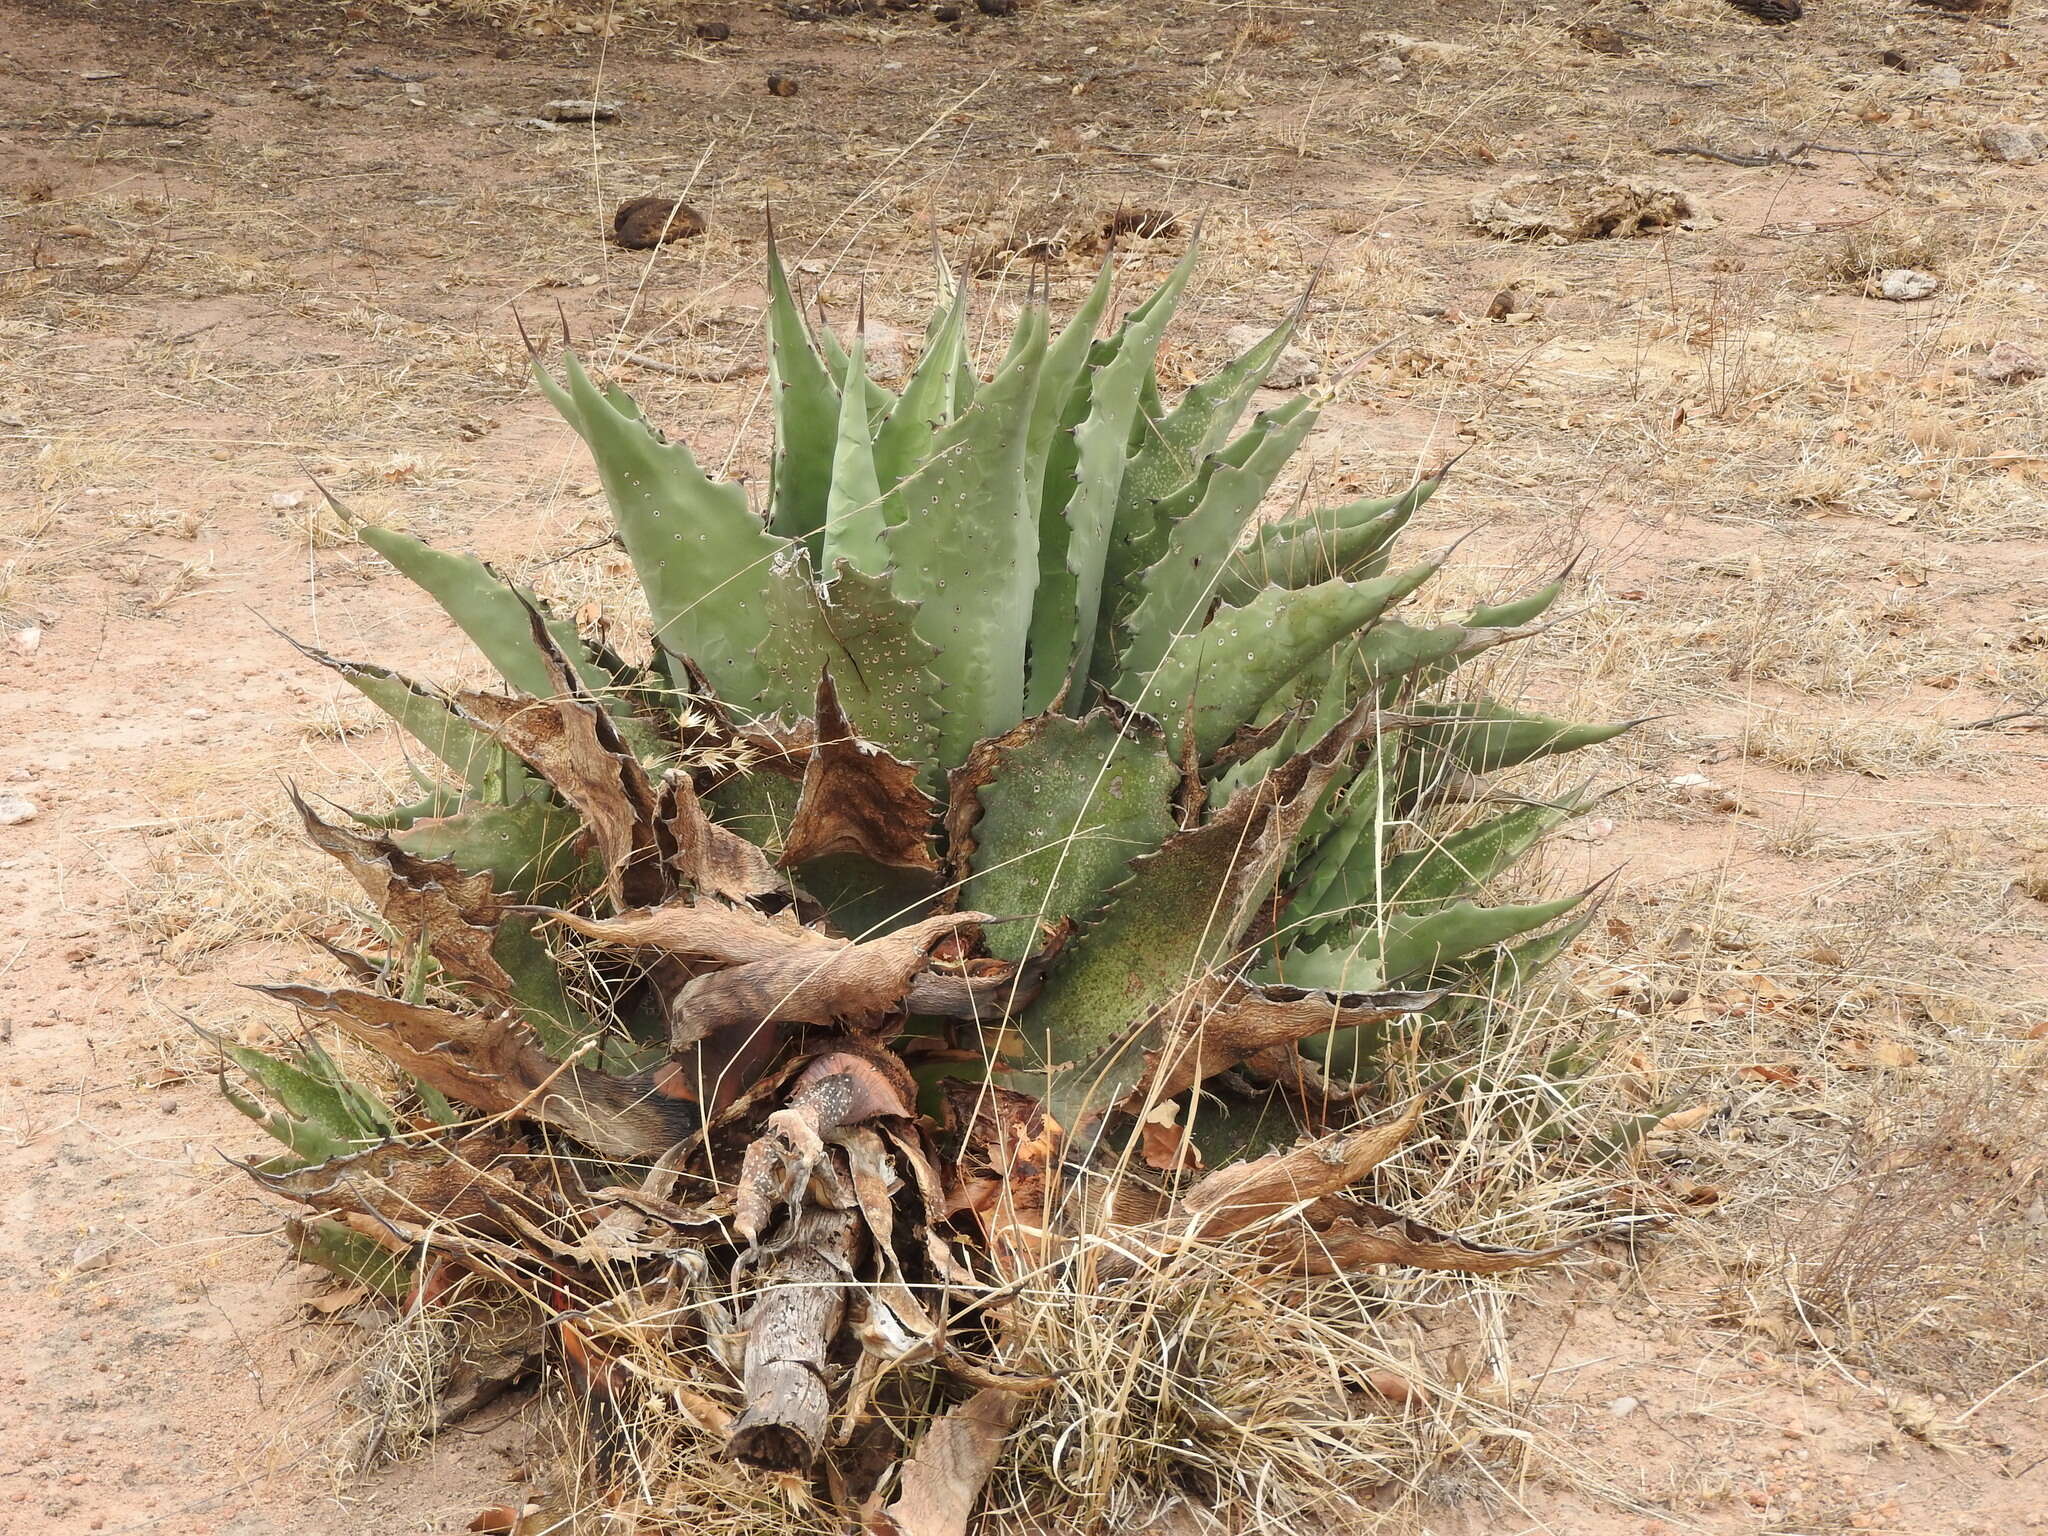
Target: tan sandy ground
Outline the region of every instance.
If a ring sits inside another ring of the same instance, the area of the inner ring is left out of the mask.
[[[1330,379],[1357,363],[1314,446],[1315,490],[1397,485],[1417,464],[1475,449],[1428,515],[1429,538],[1485,527],[1458,555],[1463,587],[1486,592],[1574,555],[1583,617],[1517,660],[1533,692],[1581,714],[1656,714],[1603,764],[1630,787],[1549,861],[1560,878],[1626,867],[1608,918],[1574,960],[1585,1020],[1616,1031],[1604,1072],[1616,1098],[1683,1105],[1639,1172],[1676,1221],[1631,1251],[1612,1244],[1489,1304],[1502,1344],[1458,1364],[1476,1389],[1513,1397],[1574,1470],[1485,1443],[1430,1475],[1423,1524],[1436,1531],[2006,1532],[2048,1527],[2044,1032],[2048,994],[2048,821],[2040,708],[2048,690],[2048,382],[1978,377],[1999,341],[2048,359],[2048,170],[1987,159],[1981,127],[2043,121],[2048,35],[2038,3],[1998,26],[1875,0],[1812,0],[1799,28],[1759,29],[1716,0],[1595,6],[1028,2],[1023,17],[948,30],[923,13],[802,23],[754,3],[679,8],[733,26],[730,43],[700,43],[666,6],[592,28],[601,6],[176,3],[0,4],[0,792],[36,813],[0,830],[0,1270],[11,1349],[0,1354],[0,1531],[338,1532],[455,1530],[537,1465],[533,1429],[513,1401],[416,1460],[347,1488],[332,1479],[334,1365],[362,1335],[307,1315],[327,1287],[280,1255],[272,1210],[220,1159],[261,1139],[220,1101],[190,1019],[252,1039],[290,1025],[239,983],[329,973],[304,935],[345,931],[345,895],[283,825],[284,782],[365,805],[399,774],[396,743],[268,629],[448,678],[474,666],[416,595],[320,512],[311,474],[361,511],[508,563],[570,602],[616,603],[620,572],[586,546],[603,527],[587,465],[524,379],[513,319],[569,330],[669,427],[761,480],[761,208],[772,202],[806,283],[844,320],[864,283],[879,342],[927,312],[933,230],[960,260],[1082,227],[1124,204],[1206,215],[1209,258],[1181,345],[1190,378],[1236,322],[1271,318],[1325,265],[1303,344]],[[1471,227],[1467,203],[1511,177],[1565,168],[1678,184],[1700,217],[1665,237],[1510,245]],[[711,232],[652,256],[607,248],[602,222],[620,198],[686,192]],[[551,97],[616,98],[618,123],[550,132],[526,122]],[[1862,296],[1866,268],[1932,270],[1935,297],[1906,305]],[[1810,141],[1804,164],[1745,166],[1655,148],[1786,149]],[[1624,55],[1595,52],[1566,29],[1588,19],[1620,29]],[[1144,278],[1183,248],[1170,235],[1139,264]],[[1088,260],[1054,263],[1071,294]]]

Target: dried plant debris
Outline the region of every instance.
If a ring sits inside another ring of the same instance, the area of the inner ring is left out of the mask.
[[[1586,170],[1517,177],[1474,196],[1468,211],[1473,223],[1497,238],[1555,244],[1598,239],[1628,238],[1712,227],[1688,191],[1672,184]]]
[[[1180,216],[1164,209],[1122,206],[1108,211],[1093,210],[1071,198],[1062,197],[1022,213],[971,260],[971,269],[977,276],[993,276],[1015,264],[1090,259],[1134,240],[1162,239],[1181,233]]]

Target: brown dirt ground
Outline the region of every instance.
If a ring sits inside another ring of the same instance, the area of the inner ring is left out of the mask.
[[[2048,382],[1985,383],[1975,372],[2000,340],[2048,357],[2048,171],[1987,160],[1978,129],[2041,116],[2048,66],[2040,6],[1993,25],[1870,0],[1813,0],[1799,28],[1760,29],[1714,0],[1588,6],[1027,2],[1022,17],[946,29],[925,13],[801,22],[753,3],[602,7],[0,1],[0,790],[36,811],[0,834],[0,1270],[15,1349],[0,1366],[0,1531],[300,1532],[455,1530],[532,1468],[534,1431],[515,1401],[406,1464],[346,1487],[331,1476],[334,1373],[360,1336],[308,1314],[326,1287],[280,1254],[277,1217],[221,1159],[261,1139],[218,1099],[192,1020],[254,1040],[281,1022],[240,983],[328,973],[305,935],[345,931],[345,898],[283,827],[282,783],[367,803],[397,774],[395,745],[268,628],[446,678],[471,665],[417,596],[320,513],[311,474],[363,511],[518,567],[591,617],[620,601],[604,554],[588,468],[523,377],[513,318],[568,329],[675,430],[760,477],[758,301],[765,203],[831,311],[912,328],[930,305],[933,232],[960,259],[1134,205],[1205,214],[1210,259],[1178,363],[1202,366],[1232,322],[1273,316],[1323,267],[1304,342],[1330,378],[1356,363],[1313,448],[1318,486],[1385,485],[1455,447],[1475,448],[1428,518],[1445,537],[1480,523],[1457,579],[1484,590],[1572,553],[1586,613],[1519,661],[1532,690],[1581,711],[1658,715],[1604,764],[1630,787],[1551,863],[1566,875],[1626,868],[1604,932],[1577,957],[1580,1002],[1618,1033],[1608,1069],[1618,1096],[1685,1103],[1643,1167],[1684,1219],[1631,1253],[1611,1246],[1498,1300],[1502,1351],[1468,1367],[1566,1454],[1519,1478],[1511,1446],[1441,1470],[1419,1523],[1433,1531],[2000,1532],[2048,1527],[2040,1052],[2048,993],[2048,816],[2039,708],[2048,692]],[[1467,200],[1513,175],[1571,167],[1680,183],[1707,217],[1666,237],[1515,246],[1471,228]],[[704,239],[642,255],[602,243],[609,208],[644,192],[685,192],[711,221]],[[1864,265],[1931,267],[1943,287],[1917,305],[1862,297]],[[551,132],[526,121],[551,97],[616,98],[620,122]],[[1655,148],[1781,149],[1811,140],[1806,164],[1746,167]],[[1566,29],[1589,18],[1621,29],[1627,55],[1593,52]],[[700,43],[678,18],[728,20],[731,42]],[[1509,286],[1523,315],[1484,318]]]

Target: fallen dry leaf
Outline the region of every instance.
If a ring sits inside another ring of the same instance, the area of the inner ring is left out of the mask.
[[[868,942],[821,950],[813,946],[793,946],[798,952],[707,973],[689,982],[671,1003],[671,1044],[683,1045],[729,1026],[786,1023],[870,1025],[902,1011],[918,974],[926,968],[934,948],[948,937],[978,928],[991,918],[981,912],[940,914]]]
[[[902,1468],[897,1497],[870,1525],[871,1536],[962,1536],[1000,1455],[1003,1442],[1017,1417],[1021,1400],[1015,1393],[986,1388],[949,1410],[932,1424]]]
[[[698,1128],[700,1118],[682,1076],[666,1062],[645,1073],[623,1078],[556,1062],[528,1038],[524,1027],[508,1014],[478,1015],[408,1003],[368,992],[266,984],[255,989],[327,1018],[456,1102],[494,1114],[512,1112],[559,1129],[606,1156],[655,1157]]]
[[[1422,1101],[1412,1099],[1394,1118],[1382,1124],[1226,1167],[1213,1173],[1189,1190],[1169,1217],[1170,1225],[1183,1228],[1186,1241],[1218,1240],[1353,1185],[1401,1147],[1421,1120]]]
[[[1349,1274],[1375,1264],[1396,1264],[1414,1268],[1478,1274],[1501,1273],[1550,1262],[1573,1249],[1582,1239],[1539,1250],[1484,1244],[1430,1226],[1377,1203],[1339,1194],[1314,1203],[1299,1225],[1283,1231],[1265,1245],[1269,1254],[1305,1274]]]
[[[529,765],[578,810],[593,833],[605,865],[607,886],[616,907],[658,903],[669,892],[660,845],[656,795],[636,754],[624,743],[610,714],[587,694],[538,613],[533,611],[529,629],[554,681],[558,697],[543,700],[466,690],[451,695],[457,709]]]
[[[1746,1065],[1739,1068],[1736,1075],[1739,1081],[1766,1083],[1787,1087],[1808,1085],[1809,1080],[1790,1064],[1759,1064]]]
[[[1702,1104],[1674,1112],[1659,1120],[1651,1133],[1655,1135],[1675,1135],[1695,1128],[1704,1123],[1722,1107],[1716,1104]]]
[[[1854,1068],[1873,1068],[1887,1070],[1900,1070],[1914,1066],[1919,1062],[1917,1051],[1905,1042],[1883,1038],[1851,1038],[1841,1042],[1838,1051],[1844,1065]]]

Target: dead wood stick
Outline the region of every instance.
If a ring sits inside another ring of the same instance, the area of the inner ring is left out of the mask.
[[[746,1317],[742,1383],[746,1406],[728,1434],[727,1451],[733,1459],[762,1470],[803,1473],[810,1468],[826,1438],[831,1405],[823,1369],[846,1314],[846,1287],[858,1254],[860,1228],[858,1212],[810,1209],[800,1216],[790,1242],[770,1259],[760,1274],[761,1294]]]
[[[213,116],[211,109],[203,109],[193,114],[97,112],[85,108],[73,114],[70,109],[61,108],[40,118],[8,120],[0,123],[0,129],[16,130],[45,129],[73,132],[94,128],[174,128],[187,126],[208,120]]]

